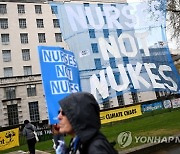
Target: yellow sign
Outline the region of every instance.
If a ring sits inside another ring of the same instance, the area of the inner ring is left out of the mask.
[[[0,132],[0,150],[3,150],[11,148],[17,146],[19,146],[19,128],[15,128],[15,129],[8,130],[6,131]]]
[[[100,116],[101,122],[102,124],[112,122],[126,119],[141,115],[142,115],[141,108],[141,106],[139,105],[135,105],[137,106],[133,106],[122,108],[112,110],[104,111],[100,112]]]

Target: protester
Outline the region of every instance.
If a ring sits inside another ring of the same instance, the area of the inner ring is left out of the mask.
[[[79,92],[71,94],[69,96],[60,101],[61,110],[58,116],[59,121],[60,119],[59,128],[60,126],[59,132],[63,134],[67,133],[73,137],[70,144],[68,150],[67,148],[66,153],[73,154],[117,154],[117,153],[111,145],[106,138],[99,130],[101,126],[100,119],[99,106],[93,95],[89,93],[83,92]]]
[[[28,121],[30,120],[25,120],[24,123],[25,126],[23,130],[23,135],[26,136],[27,143],[28,145],[29,153],[31,154],[35,154],[35,148],[36,140],[35,136],[33,132],[35,131],[35,126]]]
[[[53,148],[56,149],[58,147],[59,143],[58,141],[63,141],[64,139],[64,134],[62,134],[59,132],[59,128],[57,124],[53,124],[55,125],[51,125],[51,129],[53,136],[53,144],[54,142]]]

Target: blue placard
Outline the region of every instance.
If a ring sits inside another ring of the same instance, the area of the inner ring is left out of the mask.
[[[58,47],[42,46],[38,46],[38,50],[39,56],[43,83],[45,95],[48,111],[50,124],[54,124],[58,122],[57,116],[59,111],[60,107],[58,102],[66,96],[70,94],[71,93],[80,91],[80,85],[79,72],[76,60],[75,59],[73,52],[65,50],[62,48]]]

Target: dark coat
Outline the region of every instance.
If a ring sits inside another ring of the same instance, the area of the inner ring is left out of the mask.
[[[60,105],[65,114],[70,122],[78,138],[80,139],[78,149],[80,152],[80,154],[113,154],[117,153],[110,144],[107,140],[105,136],[100,133],[99,130],[101,126],[100,119],[99,106],[93,95],[89,93],[83,92],[77,92],[79,93],[75,93],[71,94],[67,97],[60,101]]]
[[[33,132],[35,131],[35,126],[30,123],[26,124],[23,130],[23,135],[26,136],[26,139],[29,140],[33,138],[35,138],[35,136]]]

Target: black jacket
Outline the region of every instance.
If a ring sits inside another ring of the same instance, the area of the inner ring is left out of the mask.
[[[79,93],[75,93],[71,94],[67,97],[60,101],[60,105],[65,114],[70,122],[75,132],[75,133],[79,139],[78,147],[77,147],[80,152],[80,154],[115,154],[117,153],[110,144],[107,140],[105,136],[100,133],[99,130],[101,126],[100,119],[99,106],[93,95],[89,93],[83,92],[77,92]],[[75,151],[72,153],[76,153],[76,149]],[[70,151],[72,152],[72,149]]]

